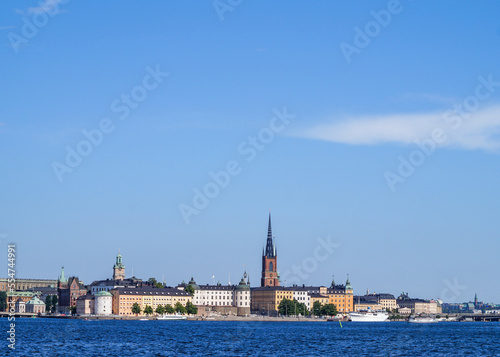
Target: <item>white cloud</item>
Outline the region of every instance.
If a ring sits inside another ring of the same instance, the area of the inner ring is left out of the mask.
[[[398,114],[355,117],[340,121],[333,121],[307,128],[295,134],[295,136],[346,144],[359,145],[374,145],[388,143],[411,144],[418,140],[429,139],[435,129],[440,129],[446,134],[446,140],[440,145],[470,150],[479,149],[489,151],[496,151],[500,149],[500,106],[495,106],[469,113],[465,112],[460,113],[454,112],[434,112],[415,114]]]

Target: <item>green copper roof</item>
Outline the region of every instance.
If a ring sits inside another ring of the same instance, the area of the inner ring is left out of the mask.
[[[97,293],[96,292],[95,296],[112,296],[112,294],[107,291],[101,291]]]
[[[35,297],[33,298],[26,303],[26,305],[45,305],[45,303],[41,301],[38,297]]]
[[[193,277],[191,277],[191,279],[188,284],[189,285],[190,285],[194,288],[192,289],[198,290],[200,289],[199,285],[195,284],[197,283],[195,282]]]
[[[67,282],[67,281],[64,275],[64,267],[62,267],[61,270],[61,275],[59,279],[60,282],[65,282],[63,283]]]
[[[242,278],[239,283],[236,287],[235,290],[240,291],[250,290],[250,288],[246,283],[244,279],[245,278]]]

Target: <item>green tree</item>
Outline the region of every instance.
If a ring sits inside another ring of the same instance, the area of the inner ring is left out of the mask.
[[[71,307],[70,305],[70,309],[71,315],[76,315],[76,305],[72,305]]]
[[[165,312],[169,314],[173,314],[175,311],[175,310],[170,304],[166,304],[168,305],[165,305]]]
[[[0,311],[6,311],[7,309],[7,293],[5,291],[1,291],[0,294]]]
[[[131,309],[133,313],[137,315],[141,313],[141,308],[139,304],[138,303],[134,303]]]
[[[175,305],[175,311],[181,314],[185,314],[186,312],[186,308],[179,302],[178,301]]]
[[[188,292],[191,296],[194,296],[195,291],[192,285],[186,285],[186,288],[185,286],[184,291]]]
[[[307,308],[304,303],[299,303],[296,299],[292,300],[286,299],[282,299],[278,307],[278,310],[281,315],[289,316],[290,315],[306,315],[308,312]]]
[[[155,285],[157,284],[157,280],[154,278],[152,277],[148,279],[148,283],[149,283],[154,286]]]
[[[332,316],[338,315],[337,314],[337,309],[335,305],[333,304],[324,304],[326,305],[322,306],[320,311],[321,313],[321,315]]]
[[[196,315],[198,311],[198,309],[197,307],[193,305],[191,301],[188,301],[185,306],[186,310],[187,313],[192,315]]]
[[[156,313],[160,315],[163,315],[165,312],[165,307],[162,305],[158,305],[156,309],[155,310]]]
[[[51,295],[47,295],[45,300],[46,310],[47,313],[50,313],[52,306],[52,297]]]
[[[156,288],[164,288],[163,284],[159,282],[156,283]]]
[[[319,301],[315,301],[313,304],[312,311],[313,315],[318,316],[322,315],[321,314],[321,311],[322,305]]]
[[[58,302],[58,296],[56,295],[52,295],[52,303],[51,312],[54,313],[55,313],[57,308]]]
[[[148,315],[153,314],[153,310],[151,306],[147,305],[144,308],[144,314]]]

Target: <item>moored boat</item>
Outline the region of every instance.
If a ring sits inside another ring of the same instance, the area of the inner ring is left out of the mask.
[[[353,322],[382,322],[387,320],[389,316],[387,312],[383,311],[361,311],[357,312],[353,312],[349,313],[350,319]]]

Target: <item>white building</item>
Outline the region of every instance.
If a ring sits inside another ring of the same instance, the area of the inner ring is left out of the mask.
[[[111,315],[112,313],[112,294],[106,291],[101,291],[95,294],[95,306],[94,310],[96,315]]]
[[[192,277],[188,284],[194,288],[193,305],[200,306],[208,306],[217,307],[221,306],[230,307],[236,307],[238,315],[250,315],[251,295],[249,283],[247,281],[246,272],[238,285],[223,285],[219,283],[215,285],[197,285]],[[185,289],[185,284],[178,285],[178,289]]]
[[[45,313],[46,305],[46,304],[36,297],[33,297],[32,299],[28,301],[25,305],[25,309],[27,313],[32,313],[36,314],[41,313]]]
[[[297,302],[305,304],[305,305],[309,311],[311,308],[310,298],[311,298],[308,292],[307,288],[293,287],[292,288],[288,288],[293,291],[293,299],[297,300]]]

